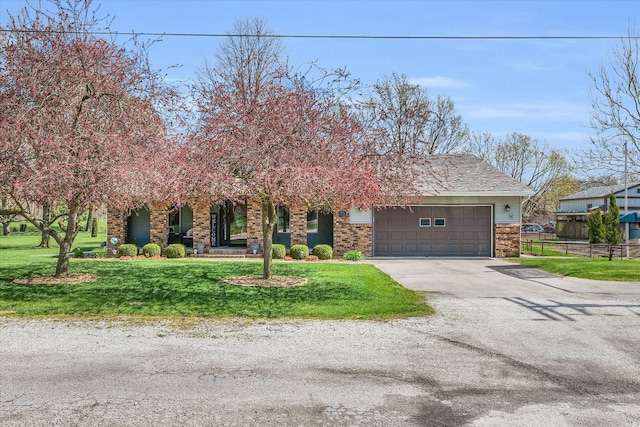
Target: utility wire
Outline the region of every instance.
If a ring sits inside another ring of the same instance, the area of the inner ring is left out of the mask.
[[[115,36],[119,35],[163,37],[187,37],[210,38],[240,37],[247,38],[251,37],[264,38],[299,39],[361,39],[365,40],[369,39],[376,40],[595,40],[618,39],[640,39],[640,36],[627,35],[623,36],[561,36],[557,35],[545,36],[534,35],[530,36],[516,36],[494,35],[480,36],[476,35],[464,36],[455,36],[445,35],[441,36],[429,35],[424,36],[362,35],[315,35],[293,34],[288,35],[270,34],[237,34],[203,33],[143,32],[91,31],[86,34]],[[0,29],[0,32],[37,33],[42,32],[78,34],[82,32],[68,31],[32,30],[22,29],[18,30],[4,29]]]

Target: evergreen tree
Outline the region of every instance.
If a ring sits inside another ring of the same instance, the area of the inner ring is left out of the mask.
[[[604,239],[604,225],[602,217],[602,213],[600,209],[596,208],[589,214],[588,219],[588,227],[589,243],[601,243]]]
[[[609,208],[604,220],[604,240],[607,245],[609,256],[609,261],[612,261],[614,246],[618,244],[622,241],[622,235],[617,227],[619,223],[619,208],[615,196],[612,192],[609,197]]]

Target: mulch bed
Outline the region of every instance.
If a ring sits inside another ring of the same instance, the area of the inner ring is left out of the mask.
[[[78,273],[74,274],[70,274],[57,277],[53,275],[45,275],[14,279],[13,283],[20,285],[35,286],[52,286],[70,284],[90,283],[97,281],[97,275],[93,274],[85,274]]]
[[[263,279],[262,276],[238,276],[240,277],[235,277],[224,280],[224,283],[238,286],[255,287],[293,287],[306,285],[309,281],[307,279],[298,277],[282,276],[274,276],[270,279]]]

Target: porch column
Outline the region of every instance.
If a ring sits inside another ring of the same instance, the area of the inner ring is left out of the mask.
[[[164,205],[153,205],[149,206],[150,216],[150,242],[159,244],[163,249],[166,249],[168,242],[168,207]]]
[[[124,243],[126,238],[127,224],[127,217],[125,212],[111,208],[107,208],[107,257],[114,256],[117,249],[119,245]],[[119,242],[115,245],[112,245],[110,241],[113,237],[117,238]]]
[[[255,200],[247,200],[247,252],[250,253],[250,245],[253,243],[259,243],[261,252],[263,251],[262,230],[261,218],[262,218],[260,201]]]
[[[192,204],[193,218],[193,247],[196,248],[198,243],[203,243],[205,246],[205,253],[208,253],[210,246],[210,206],[208,205]]]
[[[306,245],[307,243],[307,212],[306,208],[302,207],[290,207],[290,216],[291,238],[291,245],[299,244]]]

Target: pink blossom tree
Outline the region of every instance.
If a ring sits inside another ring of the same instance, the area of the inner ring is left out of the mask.
[[[231,199],[247,198],[259,201],[262,213],[262,230],[264,257],[263,277],[268,280],[271,276],[272,242],[277,206],[303,206],[328,210],[353,206],[368,206],[381,198],[382,193],[375,161],[368,157],[363,142],[363,129],[348,108],[329,96],[320,96],[301,81],[284,77],[262,85],[258,96],[246,96],[235,86],[219,83],[201,92],[200,105],[203,125],[196,143],[199,158],[193,163],[201,168],[197,173],[201,184],[206,187],[219,182],[220,172],[234,179],[234,184],[226,194]]]
[[[58,0],[54,14],[37,9],[26,9],[8,19],[0,43],[0,192],[10,198],[21,215],[57,242],[60,248],[55,276],[67,274],[71,249],[78,230],[79,214],[93,207],[109,204],[122,209],[134,208],[161,191],[162,182],[151,179],[160,171],[167,171],[163,153],[178,149],[167,141],[167,123],[162,116],[170,113],[170,102],[174,94],[163,85],[159,76],[147,63],[145,46],[122,45],[95,35],[103,21],[97,18],[89,0]],[[54,221],[42,221],[29,206],[48,206],[60,213]]]

